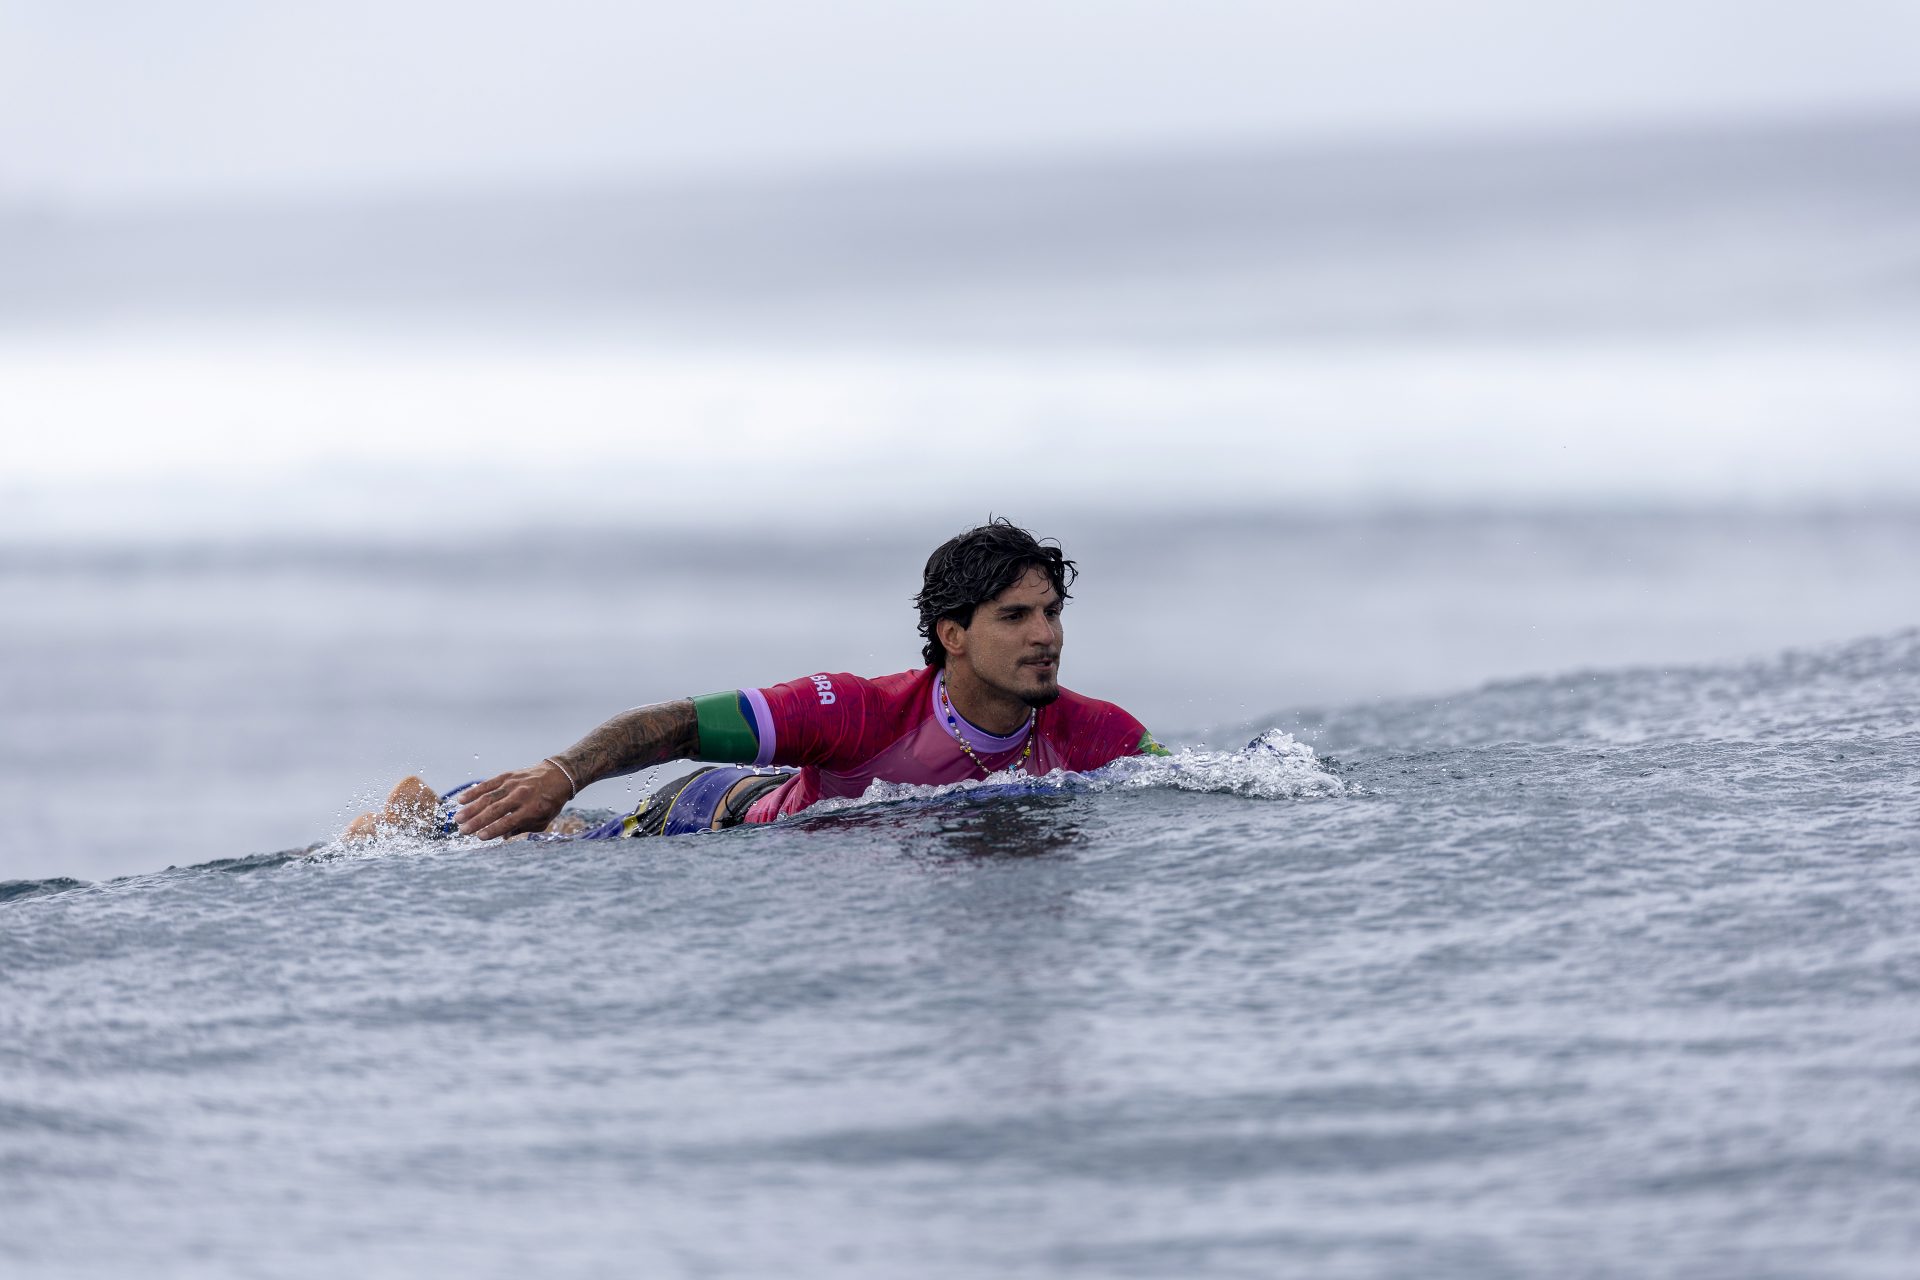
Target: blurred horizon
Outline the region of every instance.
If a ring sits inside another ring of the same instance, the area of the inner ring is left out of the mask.
[[[794,530],[897,518],[923,509],[932,459],[954,520],[993,510],[1103,509],[1195,514],[1222,509],[1793,507],[1920,502],[1920,127],[1913,115],[1494,143],[1213,151],[667,187],[503,192],[487,201],[448,198],[0,222],[0,390],[27,428],[0,440],[0,537],[278,535],[359,529],[418,539],[544,524],[698,528],[716,519]],[[614,474],[633,477],[637,496],[592,496]]]
[[[811,189],[949,180],[965,183],[1010,175],[1078,174],[1165,166],[1423,159],[1432,162],[1484,153],[1516,153],[1700,144],[1906,130],[1920,122],[1920,88],[1908,93],[1801,103],[1729,105],[1670,114],[1633,110],[1566,117],[1525,115],[1457,123],[1410,121],[1388,127],[1224,130],[1185,136],[1146,135],[993,142],[954,148],[854,151],[728,163],[655,166],[632,160],[572,171],[496,169],[457,173],[402,172],[306,182],[114,189],[0,178],[0,216],[26,223],[342,211],[396,211],[409,206],[455,200],[527,200],[550,204],[608,198],[701,198],[771,189]]]
[[[209,197],[157,206],[0,202],[0,332],[62,324],[219,321],[223,308],[310,324],[340,317],[361,323],[385,311],[459,332],[478,302],[483,323],[568,327],[569,314],[594,326],[671,303],[675,322],[703,331],[701,302],[718,301],[730,312],[707,336],[810,342],[814,333],[740,330],[740,304],[829,287],[912,295],[976,269],[1037,272],[1037,283],[1104,270],[1139,276],[1142,265],[1119,254],[1148,250],[1149,281],[1178,299],[1182,277],[1383,252],[1407,258],[1455,243],[1482,250],[1497,235],[1540,253],[1635,247],[1621,233],[1694,238],[1693,248],[1718,250],[1710,236],[1837,230],[1794,223],[1821,214],[1861,219],[1894,250],[1887,300],[1911,305],[1912,160],[1920,159],[1920,100],[1898,110],[1344,140],[1242,140],[1183,146],[1138,144],[1031,155],[976,155],[754,172],[496,181],[449,186]],[[1014,334],[1021,340],[1340,338],[1342,316],[1321,311],[1247,330],[1247,315],[1225,314],[1212,329],[1126,331],[1088,323]],[[1647,263],[1614,258],[1591,265],[1621,269],[1632,303],[1665,301]],[[936,342],[1007,340],[953,326],[922,328]],[[1641,308],[1629,316],[1636,325],[1697,318]],[[1401,315],[1401,322],[1459,321],[1459,315]],[[678,337],[657,322],[641,331],[655,342]]]

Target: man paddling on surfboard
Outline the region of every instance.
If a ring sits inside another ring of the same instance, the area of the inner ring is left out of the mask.
[[[1078,568],[1054,545],[1044,544],[1002,518],[948,540],[929,557],[917,602],[925,668],[873,679],[825,672],[767,688],[743,688],[636,708],[607,721],[565,752],[438,796],[416,777],[401,781],[381,812],[356,818],[345,837],[366,838],[383,826],[494,838],[541,833],[586,838],[674,834],[776,820],[830,797],[857,797],[874,781],[940,785],[1009,770],[1033,775],[1094,769],[1124,756],[1165,753],[1139,721],[1117,706],[1071,692],[1058,684],[1063,608]],[[668,784],[623,817],[590,829],[562,809],[588,784],[677,759],[723,761]]]

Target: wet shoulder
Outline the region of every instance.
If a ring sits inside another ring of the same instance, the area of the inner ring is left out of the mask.
[[[870,716],[898,731],[931,714],[935,669],[927,667],[861,680]]]
[[[1122,757],[1140,753],[1151,739],[1141,721],[1116,704],[1062,688],[1060,697],[1042,716],[1043,732],[1056,741],[1072,769],[1092,769]]]

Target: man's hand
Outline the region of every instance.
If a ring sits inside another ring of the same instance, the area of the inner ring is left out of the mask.
[[[578,792],[604,778],[628,774],[669,760],[687,758],[696,753],[699,741],[696,708],[691,700],[681,699],[633,709],[611,718],[566,751],[531,768],[500,774],[469,789],[455,819],[461,833],[487,839],[541,831]]]
[[[542,831],[574,795],[573,786],[561,769],[548,760],[529,768],[507,772],[477,784],[467,791],[455,819],[460,833],[485,839]]]

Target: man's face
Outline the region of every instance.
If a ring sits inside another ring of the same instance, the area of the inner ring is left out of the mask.
[[[1062,601],[1043,570],[1032,566],[1012,586],[976,608],[971,625],[963,629],[954,624],[948,633],[950,665],[965,664],[984,685],[1036,707],[1047,705],[1059,697],[1058,668],[1063,639],[1061,616]],[[956,653],[950,645],[957,642],[961,649]]]

